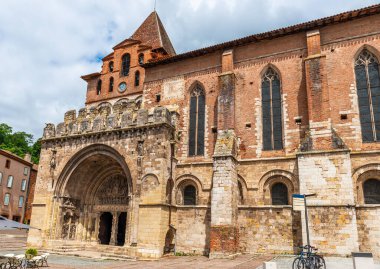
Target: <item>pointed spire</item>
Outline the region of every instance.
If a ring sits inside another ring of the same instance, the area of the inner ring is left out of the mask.
[[[131,37],[132,39],[141,41],[142,43],[150,46],[154,49],[161,49],[165,50],[167,54],[171,56],[176,55],[176,53],[165,29],[156,11],[153,11],[145,20],[142,24]]]

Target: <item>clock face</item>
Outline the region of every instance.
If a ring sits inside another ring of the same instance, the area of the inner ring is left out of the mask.
[[[127,84],[125,82],[121,82],[118,87],[119,91],[120,92],[124,92],[127,88]]]

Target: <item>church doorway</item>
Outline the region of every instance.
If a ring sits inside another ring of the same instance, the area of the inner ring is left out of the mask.
[[[117,244],[119,246],[123,246],[125,242],[126,223],[127,213],[125,212],[121,212],[119,215],[118,223]]]
[[[109,212],[105,212],[101,214],[100,219],[99,234],[98,238],[99,238],[101,244],[105,244],[107,245],[110,243],[112,228],[113,215]]]

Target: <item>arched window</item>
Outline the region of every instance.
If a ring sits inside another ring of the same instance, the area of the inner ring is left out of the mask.
[[[374,179],[368,179],[368,180],[364,182],[363,187],[364,196],[364,200],[366,204],[380,204],[380,180]]]
[[[102,83],[103,82],[99,79],[97,83],[97,95],[100,95],[101,93]]]
[[[140,82],[140,73],[141,72],[137,71],[135,73],[135,86],[139,86]]]
[[[378,59],[365,48],[359,55],[355,62],[355,70],[358,99],[359,110],[362,133],[362,138],[363,142],[371,142],[380,141],[380,87],[379,64]]]
[[[130,64],[130,54],[127,53],[122,56],[122,60],[121,75],[123,76],[127,76],[129,74]]]
[[[113,92],[114,84],[114,79],[112,76],[109,81],[109,92]]]
[[[273,185],[271,189],[272,205],[288,205],[288,190],[286,185],[282,183],[277,183]]]
[[[205,122],[205,97],[203,88],[198,85],[191,91],[190,104],[190,111],[189,122],[190,120],[189,129],[189,156],[195,156],[204,154],[204,144]]]
[[[144,64],[144,55],[142,52],[140,55],[139,53],[138,60],[138,61],[140,65]]]
[[[114,68],[114,63],[115,62],[111,61],[109,63],[109,71],[112,72],[113,72]]]
[[[188,185],[184,188],[183,193],[183,197],[184,205],[196,205],[196,188],[192,185]]]
[[[283,148],[282,114],[281,101],[280,79],[278,74],[271,68],[268,69],[262,78],[262,115],[263,123],[263,150],[279,150]]]

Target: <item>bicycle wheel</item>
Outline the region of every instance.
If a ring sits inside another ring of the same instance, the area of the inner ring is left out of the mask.
[[[298,257],[294,259],[292,268],[295,269],[305,269],[305,260],[299,257]]]
[[[315,255],[316,259],[316,267],[314,268],[319,269],[326,269],[326,265],[325,261],[323,257],[319,255]]]

